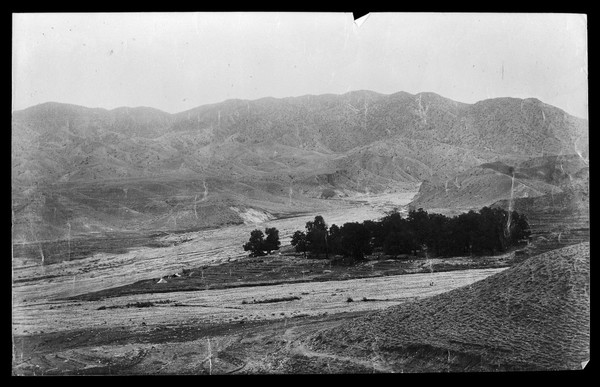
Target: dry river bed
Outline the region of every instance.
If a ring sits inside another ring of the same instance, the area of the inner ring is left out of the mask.
[[[242,246],[248,239],[250,232],[256,228],[275,227],[279,230],[282,246],[288,244],[294,231],[304,229],[306,222],[314,219],[315,214],[279,219],[259,224],[246,224],[174,235],[163,237],[163,241],[172,242],[173,246],[157,248],[144,247],[132,249],[122,254],[98,253],[89,258],[69,261],[43,266],[22,261],[17,257],[13,258],[13,304],[20,305],[30,302],[37,303],[57,298],[69,297],[133,283],[139,280],[160,277],[203,265],[217,264],[246,257],[247,253],[243,251]],[[353,197],[351,202],[340,201],[341,208],[321,213],[327,223],[341,225],[346,222],[360,221],[379,218],[392,208],[406,206],[410,201],[416,192],[408,192],[375,196]]]
[[[257,223],[165,237],[175,245],[162,248],[135,248],[123,254],[96,254],[89,258],[64,262],[43,267],[13,260],[13,300],[12,315],[13,345],[13,373],[19,375],[62,374],[107,374],[277,372],[281,356],[270,359],[271,353],[290,353],[299,350],[289,344],[301,336],[359,314],[466,286],[504,269],[479,269],[321,282],[309,282],[253,287],[129,295],[94,301],[57,300],[180,272],[184,269],[242,259],[246,256],[241,247],[254,228],[278,227],[283,245],[287,245],[292,234],[317,214]],[[353,198],[355,205],[322,213],[328,224],[375,219],[394,207],[401,207],[409,202],[414,193]]]

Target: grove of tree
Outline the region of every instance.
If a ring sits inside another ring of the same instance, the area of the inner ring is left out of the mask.
[[[526,240],[530,235],[529,225],[525,216],[514,211],[509,212],[500,208],[485,207],[477,212],[471,211],[452,217],[434,213],[428,213],[421,208],[409,212],[405,219],[398,211],[391,211],[377,221],[369,220],[360,223],[356,222],[346,223],[340,227],[334,224],[328,227],[322,216],[316,216],[314,220],[306,223],[305,231],[295,231],[291,243],[297,251],[319,258],[327,258],[331,255],[340,255],[361,261],[367,255],[378,252],[395,257],[402,255],[414,255],[421,251],[427,251],[427,255],[448,257],[459,256],[478,256],[505,252],[511,247]]]

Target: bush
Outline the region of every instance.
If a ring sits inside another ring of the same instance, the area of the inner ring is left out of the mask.
[[[328,199],[334,197],[336,193],[335,192],[334,190],[329,188],[324,188],[326,189],[323,189],[321,194],[321,198],[326,199]]]

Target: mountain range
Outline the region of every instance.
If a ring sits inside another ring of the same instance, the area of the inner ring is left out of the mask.
[[[543,195],[565,183],[542,178],[527,168],[528,159],[546,160],[533,169],[544,170],[548,157],[561,156],[572,169],[568,174],[585,180],[588,155],[588,122],[536,99],[494,98],[471,104],[460,103],[433,93],[411,94],[404,92],[386,95],[368,91],[355,91],[340,95],[312,95],[277,99],[229,100],[173,114],[147,107],[104,109],[49,102],[14,112],[12,118],[12,171],[13,239],[22,240],[63,238],[67,235],[132,230],[181,230],[243,222],[254,217],[265,219],[308,210],[321,210],[337,205],[336,200],[322,200],[324,192],[334,192],[334,198],[363,193],[395,192],[421,189],[416,204],[433,207],[441,205],[429,199],[477,175],[477,184],[501,184],[504,188],[512,178],[501,170],[510,167],[520,169],[520,183],[535,181],[530,189],[522,189],[529,195]],[[478,201],[477,205],[503,199],[514,191],[503,189],[500,194]]]

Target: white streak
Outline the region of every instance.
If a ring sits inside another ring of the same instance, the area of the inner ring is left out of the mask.
[[[201,201],[203,202],[206,201],[208,193],[208,190],[206,185],[206,181],[204,179],[203,181],[203,186],[204,188],[203,197]]]
[[[209,356],[208,354],[209,366],[209,375],[213,374],[212,373],[212,353],[210,341],[210,338],[207,338],[208,344],[208,348]]]
[[[508,217],[508,218],[506,226],[506,236],[510,235],[510,228],[512,215],[513,207],[514,186],[514,172],[513,170],[511,181],[511,197],[509,202]]]
[[[67,222],[68,230],[68,260],[70,260],[70,256],[71,242],[71,227],[70,222]]]
[[[43,252],[43,251],[41,243],[36,236],[33,229],[33,224],[31,218],[29,218],[30,230],[33,237],[38,244],[39,250],[41,257],[41,262],[42,266],[43,266],[45,262],[45,258]]]

